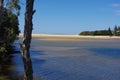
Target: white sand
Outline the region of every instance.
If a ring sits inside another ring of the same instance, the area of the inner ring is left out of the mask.
[[[75,35],[64,35],[50,34],[32,34],[32,37],[36,37],[45,38],[49,39],[47,38],[57,38],[61,39],[59,38],[64,39],[75,39],[78,38],[76,39],[83,38],[92,38],[105,39],[109,39],[113,38],[120,39],[120,37],[118,36],[89,36]],[[24,36],[22,35],[24,34],[20,34],[20,37]]]

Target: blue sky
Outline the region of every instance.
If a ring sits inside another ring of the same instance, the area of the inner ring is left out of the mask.
[[[34,16],[33,22],[34,24],[34,28],[33,33],[50,34],[78,34],[82,31],[106,29],[109,27],[111,27],[111,29],[113,29],[115,25],[120,25],[120,0],[35,0],[34,9],[36,9],[36,12]],[[22,8],[21,10],[21,14],[19,18],[20,22],[20,28],[21,32],[23,32],[24,22],[24,10],[25,5],[24,0],[21,0],[21,4]]]

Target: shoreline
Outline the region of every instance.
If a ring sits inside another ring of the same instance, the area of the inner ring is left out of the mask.
[[[68,39],[79,39],[84,38],[82,39],[86,38],[97,39],[120,39],[120,37],[118,36],[90,36],[76,35],[64,35],[50,34],[32,34],[32,37],[45,38],[55,38]],[[23,34],[19,34],[19,37],[23,37]]]

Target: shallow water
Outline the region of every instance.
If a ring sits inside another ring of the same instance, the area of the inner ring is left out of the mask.
[[[42,40],[38,38],[34,38],[32,39],[31,50],[31,56],[33,64],[34,76],[35,79],[33,80],[41,80],[39,79],[46,80],[120,80],[120,40],[118,39],[78,39],[71,41],[48,41]],[[18,75],[22,76],[23,74],[23,66],[20,54],[14,54],[13,57],[14,55],[13,61],[15,65],[13,66]],[[18,42],[16,42],[17,49],[19,49]]]

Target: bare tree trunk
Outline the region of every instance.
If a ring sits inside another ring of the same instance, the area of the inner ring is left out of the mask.
[[[2,18],[2,14],[3,4],[4,0],[0,0],[0,23]]]
[[[21,47],[21,52],[23,60],[24,68],[24,80],[33,80],[33,74],[32,63],[30,55],[30,53],[29,48],[30,50],[31,37],[33,26],[32,21],[33,15],[35,11],[33,11],[33,8],[34,0],[26,0],[26,8],[25,19],[24,34],[24,38],[22,44],[20,45]]]
[[[3,7],[3,4],[4,0],[0,0],[0,7]]]

